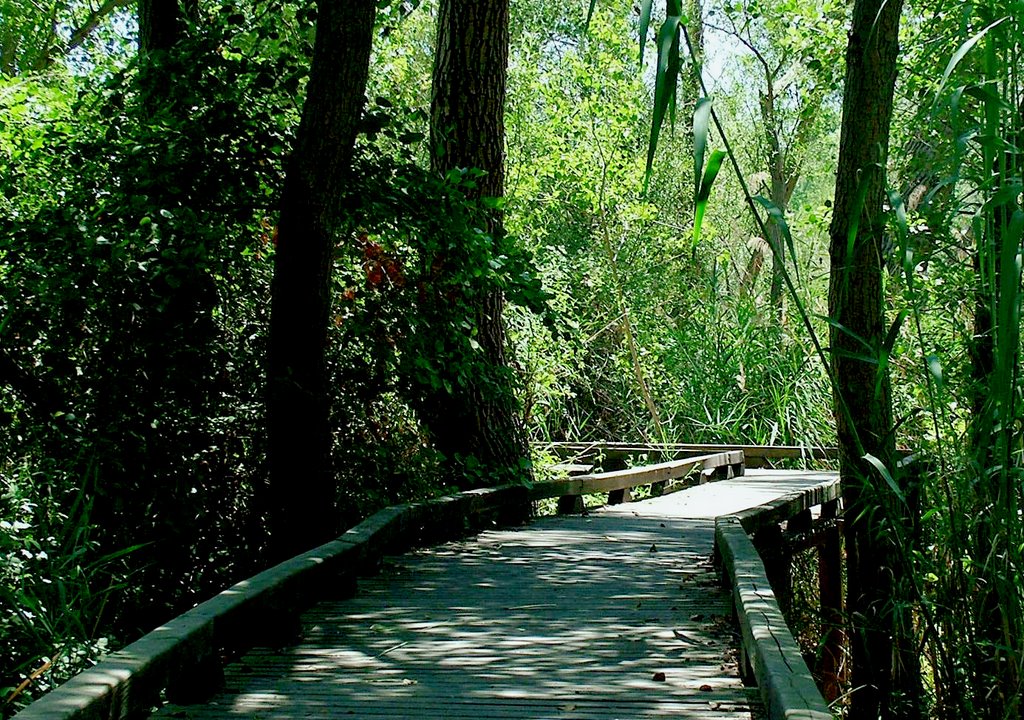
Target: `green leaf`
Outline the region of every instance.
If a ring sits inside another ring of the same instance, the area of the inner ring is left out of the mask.
[[[904,309],[899,312],[893,322],[879,350],[879,359],[878,363],[879,369],[876,375],[875,397],[880,397],[883,383],[886,378],[885,370],[888,366],[891,355],[903,323],[907,317],[908,311]]]
[[[658,50],[658,59],[655,83],[655,93],[652,124],[645,175],[644,188],[645,194],[649,184],[658,140],[665,117],[671,103],[674,115],[675,92],[679,68],[679,32],[681,16],[677,14],[668,16],[662,26],[657,40]]]
[[[789,255],[792,260],[797,279],[799,280],[799,266],[796,260],[796,255],[794,242],[783,212],[778,206],[769,199],[759,195],[752,198],[768,211],[770,220],[780,228],[788,249]],[[772,248],[773,252],[779,255],[777,248]]]
[[[1008,17],[1003,17],[993,22],[978,33],[963,43],[955,52],[948,63],[941,80],[940,85],[936,92],[936,104],[943,90],[953,71],[960,62],[981,39],[992,29],[1008,19]]]
[[[719,172],[726,153],[721,150],[716,150],[712,154],[707,163],[695,206],[695,214],[693,236],[693,248],[697,245],[699,241],[702,223],[710,195],[710,191]]]
[[[908,287],[912,285],[913,279],[913,250],[909,244],[909,228],[906,208],[901,195],[897,191],[890,189],[887,192],[889,205],[891,209],[891,216],[896,227],[896,231],[901,258],[901,263],[906,279]]]
[[[1012,403],[1015,382],[1014,378],[1020,346],[1021,298],[1021,241],[1024,234],[1024,211],[1017,209],[1013,213],[1001,239],[1000,257],[998,309],[998,324],[995,337],[996,365],[996,387],[992,388],[993,395],[1005,403]]]
[[[851,353],[845,353],[846,356],[872,363],[877,361],[873,348],[864,338],[857,334],[835,319],[829,316],[819,316],[817,317],[848,337],[852,338],[866,350],[867,354],[863,355],[858,355]],[[833,352],[838,352],[837,348],[833,348]]]
[[[883,343],[883,350],[887,353],[891,354],[900,330],[907,316],[908,311],[904,309],[899,312],[891,325],[889,330]]]
[[[644,52],[648,34],[652,11],[653,0],[642,0],[640,7],[639,35],[640,51],[639,61],[642,67],[644,56]],[[592,0],[592,8],[593,4],[597,0]]]
[[[588,29],[592,19],[596,6],[596,0],[591,0],[588,11],[585,23],[585,28]]]
[[[906,503],[905,497],[889,471],[881,461],[872,454],[867,453],[862,458],[871,464],[880,474],[894,494],[902,503]]]
[[[704,97],[698,100],[694,114],[693,128],[694,140],[694,199],[700,194],[701,181],[707,144],[708,133],[712,107],[710,98]]]

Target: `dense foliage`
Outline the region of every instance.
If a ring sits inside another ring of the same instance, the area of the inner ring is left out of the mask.
[[[828,335],[828,249],[842,98],[841,67],[849,8],[830,0],[669,2],[668,27],[686,27],[694,47],[659,45],[680,73],[672,113],[654,44],[666,16],[653,4],[587,3],[513,1],[508,84],[505,198],[468,201],[481,171],[467,167],[432,175],[427,141],[436,2],[379,2],[366,105],[349,188],[337,219],[327,363],[336,503],[343,526],[383,505],[439,492],[452,481],[423,421],[436,394],[514,386],[532,440],[614,440],[829,445],[835,442],[829,375],[808,334]],[[197,4],[201,19],[173,50],[137,55],[133,12],[123,4],[56,3],[54,22],[42,22],[34,3],[5,0],[0,7],[0,680],[5,716],[107,651],[261,566],[267,554],[266,355],[278,206],[308,79],[316,6],[305,2]],[[879,533],[900,557],[891,600],[904,626],[891,629],[922,647],[925,713],[947,718],[1017,716],[1024,679],[1024,563],[1020,354],[1022,183],[1022,3],[926,1],[906,7],[888,172],[885,297],[891,330],[857,356],[892,373],[893,439],[917,456],[913,472],[880,467],[872,513]],[[499,290],[506,298],[511,367],[496,369],[481,358],[477,309],[481,298]],[[495,209],[503,210],[506,233],[495,238],[485,230]],[[764,228],[749,213],[748,203],[777,217]],[[702,182],[713,159],[722,166],[714,185]],[[652,125],[662,129],[648,170]],[[698,104],[702,78],[713,102]],[[695,230],[695,204],[708,202]]]

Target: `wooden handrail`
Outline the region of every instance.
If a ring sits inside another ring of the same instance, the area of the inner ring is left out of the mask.
[[[615,491],[684,477],[696,470],[727,475],[743,473],[744,453],[734,448],[651,466],[535,483],[474,490],[432,500],[385,508],[327,544],[288,560],[234,586],[172,620],[45,695],[15,716],[16,720],[122,720],[143,716],[157,704],[162,691],[170,702],[189,705],[210,692],[220,676],[222,652],[278,639],[282,629],[296,626],[298,614],[322,594],[354,593],[356,576],[377,565],[385,554],[399,552],[417,545],[440,542],[479,527],[520,522],[528,516],[535,499]],[[797,505],[773,506],[757,512],[789,512]],[[734,519],[746,538],[742,519]]]
[[[769,718],[773,720],[831,720],[833,716],[806,666],[798,645],[785,621],[763,561],[749,535],[807,513],[817,505],[834,505],[840,497],[841,485],[837,475],[805,490],[794,492],[759,507],[716,519],[716,557],[722,565],[724,577],[732,589],[735,608],[741,630],[743,663],[756,680]]]
[[[808,462],[818,462],[838,459],[838,449],[834,447],[790,446],[771,445],[767,446],[728,444],[653,443],[649,444],[602,441],[588,442],[539,442],[533,444],[535,448],[548,451],[562,458],[580,458],[600,454],[611,459],[619,459],[639,455],[652,455],[671,456],[718,453],[732,451],[743,451],[747,467],[754,468],[769,466],[774,462],[784,460],[796,460]]]
[[[552,480],[535,483],[530,490],[530,497],[534,500],[554,497],[612,492],[686,477],[696,470],[732,467],[735,475],[743,474],[744,454],[740,449],[696,456],[673,461],[607,472],[577,476],[561,480]]]

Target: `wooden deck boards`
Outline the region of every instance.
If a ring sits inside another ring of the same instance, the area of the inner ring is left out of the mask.
[[[303,638],[295,647],[253,650],[227,667],[225,690],[206,706],[166,707],[160,715],[208,720],[241,717],[274,720],[329,717],[605,720],[635,718],[750,718],[757,709],[756,689],[743,688],[736,670],[736,642],[728,594],[718,586],[710,560],[715,516],[758,504],[811,479],[788,474],[769,477],[756,472],[745,478],[707,485],[655,500],[612,507],[585,517],[542,518],[524,528],[486,532],[474,538],[388,559],[379,575],[361,580],[356,598],[320,603],[303,616]]]

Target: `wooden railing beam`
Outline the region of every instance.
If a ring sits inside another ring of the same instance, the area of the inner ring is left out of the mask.
[[[559,497],[558,510],[559,514],[583,511],[580,503],[570,498],[591,494],[606,493],[610,495],[619,491],[628,491],[640,486],[666,483],[686,477],[697,470],[727,477],[739,467],[741,474],[744,463],[743,451],[733,450],[693,457],[662,463],[593,474],[574,476],[562,479],[537,482],[529,488],[529,496],[533,501],[554,497]],[[619,497],[625,501],[626,496],[624,492]]]

